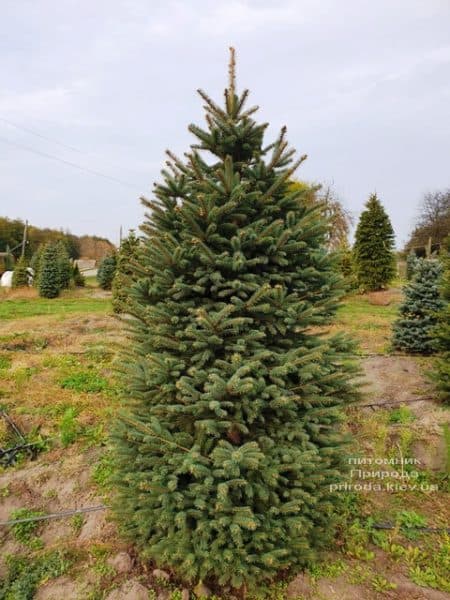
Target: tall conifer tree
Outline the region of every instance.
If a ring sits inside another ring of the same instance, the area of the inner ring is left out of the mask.
[[[366,291],[373,291],[385,288],[391,282],[395,275],[394,232],[390,220],[376,194],[372,194],[366,204],[365,209],[362,213],[356,231],[354,249],[354,261],[357,281],[360,288]]]
[[[66,289],[70,287],[72,277],[73,269],[72,264],[70,260],[69,255],[66,244],[63,240],[56,241],[57,261],[59,276],[59,285],[60,289]]]
[[[60,295],[60,274],[58,264],[58,251],[55,243],[45,244],[43,248],[40,260],[38,286],[39,296],[47,298],[54,298]]]
[[[234,54],[232,50],[229,83],[222,108],[199,90],[205,104],[207,130],[192,124],[189,129],[197,139],[184,162],[170,153],[162,184],[155,185],[153,201],[142,200],[149,210],[143,227],[144,241],[132,294],[130,339],[124,351],[124,412],[113,433],[116,462],[116,513],[126,532],[150,558],[187,579],[251,587],[273,578],[280,571],[305,565],[330,538],[340,498],[329,487],[343,480],[345,469],[344,435],[341,428],[342,408],[357,396],[351,380],[355,371],[347,357],[353,346],[345,337],[318,334],[318,326],[330,322],[342,292],[342,281],[324,244],[327,228],[319,208],[304,201],[302,190],[290,191],[289,180],[305,157],[294,161],[294,151],[288,147],[285,127],[273,144],[265,145],[262,140],[267,124],[257,124],[252,117],[258,108],[245,108],[248,90],[239,95],[235,91]]]

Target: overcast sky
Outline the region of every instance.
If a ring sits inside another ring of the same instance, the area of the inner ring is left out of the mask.
[[[179,0],[1,0],[0,37],[0,215],[27,219],[34,224],[68,229],[77,234],[99,234],[117,242],[120,224],[126,229],[138,226],[143,217],[138,195],[149,194],[162,166],[166,147],[181,154],[192,140],[186,126],[192,122],[203,124],[202,104],[195,91],[199,86],[220,101],[227,78],[228,46],[236,46],[238,87],[251,89],[251,102],[260,105],[259,119],[270,122],[270,138],[286,123],[290,143],[309,158],[299,169],[298,178],[330,183],[356,219],[371,192],[376,191],[390,214],[400,247],[407,238],[423,192],[450,186],[450,0]],[[104,178],[48,157],[52,156],[111,177]]]

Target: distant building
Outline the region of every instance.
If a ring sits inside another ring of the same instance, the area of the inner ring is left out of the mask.
[[[74,261],[77,265],[81,274],[84,276],[96,276],[97,272],[97,261],[93,259],[78,259]]]

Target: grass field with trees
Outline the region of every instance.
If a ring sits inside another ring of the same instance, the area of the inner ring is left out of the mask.
[[[368,383],[359,405],[377,403],[377,407],[350,406],[346,412],[346,426],[354,441],[348,455],[352,457],[383,457],[414,456],[418,459],[416,488],[405,491],[339,491],[346,504],[335,542],[324,558],[301,574],[267,588],[265,597],[278,600],[286,598],[364,598],[394,597],[445,598],[448,593],[449,540],[444,530],[428,532],[414,527],[446,528],[449,520],[448,488],[450,435],[448,425],[449,415],[426,376],[433,363],[433,357],[414,357],[392,353],[391,331],[402,299],[399,280],[389,291],[347,295],[329,333],[348,332],[358,341],[357,353]],[[35,290],[12,291],[0,297],[0,405],[25,433],[28,440],[38,443],[39,453],[34,461],[22,455],[15,465],[0,470],[0,520],[110,503],[111,450],[108,439],[109,427],[119,406],[119,382],[115,373],[116,353],[124,334],[121,323],[113,316],[110,294],[99,290],[91,279],[86,289],[65,291],[55,300],[38,299]],[[147,589],[150,598],[181,599],[186,586],[170,574],[161,576],[121,538],[107,510],[1,530],[1,571],[0,598],[33,598],[39,588],[39,597],[76,597],[100,600],[117,590],[131,589],[137,599]],[[6,428],[0,429],[0,448],[15,443],[10,431]],[[382,469],[394,472],[384,483],[399,485],[399,465]],[[355,464],[352,468],[368,471],[380,468]],[[394,529],[375,529],[376,524],[391,524]],[[13,596],[20,589],[29,590],[22,596]]]

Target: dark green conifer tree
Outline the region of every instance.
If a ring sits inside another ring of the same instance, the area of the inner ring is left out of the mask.
[[[317,327],[330,321],[342,293],[342,279],[337,270],[336,260],[325,249],[326,226],[320,208],[304,201],[302,190],[290,191],[288,182],[305,156],[294,162],[294,151],[287,146],[285,127],[273,144],[265,145],[262,139],[267,126],[253,121],[256,108],[244,108],[248,92],[236,95],[233,57],[224,108],[217,105],[203,91],[199,92],[205,103],[207,130],[192,124],[189,128],[197,140],[184,162],[169,152],[168,168],[162,172],[163,182],[154,187],[154,200],[143,202],[149,210],[143,228],[144,238],[131,299],[131,335],[124,352],[124,412],[114,430],[116,513],[125,531],[158,565],[172,568],[184,579],[252,587],[274,578],[278,572],[306,565],[333,535],[333,525],[340,499],[330,486],[344,481],[345,461],[342,408],[355,399],[354,370],[347,354],[354,349],[345,337],[320,334]]]
[[[441,285],[441,292],[443,299],[444,305],[442,309],[438,314],[438,324],[434,332],[436,339],[439,356],[437,360],[433,374],[433,378],[437,385],[441,397],[444,402],[450,403],[450,234],[444,241],[442,250],[443,264],[443,275]]]
[[[24,287],[28,286],[29,280],[27,269],[27,265],[25,257],[21,256],[17,262],[14,268],[12,280],[12,287],[15,288]]]
[[[355,236],[354,251],[354,260],[356,277],[358,285],[363,291],[376,291],[387,287],[395,275],[394,232],[390,220],[376,194],[372,194],[369,199],[360,217]]]
[[[58,296],[60,292],[60,274],[58,264],[58,251],[55,243],[49,243],[43,247],[39,271],[38,286],[39,296],[47,298],[54,298]]]
[[[75,262],[73,267],[72,278],[74,283],[76,287],[85,287],[86,283],[85,277],[84,277],[80,271],[77,263]]]
[[[63,240],[59,240],[56,244],[57,258],[57,262],[59,274],[59,285],[60,289],[69,289],[72,278],[73,269],[72,264],[70,260],[69,255],[66,244]]]
[[[116,269],[117,263],[117,258],[115,254],[111,254],[113,255],[106,256],[101,262],[98,269],[97,276],[97,280],[101,288],[105,290],[111,290],[112,284],[114,277]]]
[[[122,240],[120,248],[117,257],[117,266],[112,284],[112,303],[114,312],[118,313],[127,312],[129,303],[130,287],[133,282],[133,269],[132,264],[138,260],[140,241],[132,229],[128,236]]]
[[[37,286],[38,279],[39,275],[40,263],[44,246],[40,245],[36,251],[34,253],[31,258],[30,262],[30,266],[33,270],[34,274],[34,285]]]
[[[437,323],[437,314],[443,307],[443,302],[440,296],[439,283],[442,268],[438,260],[418,259],[414,276],[410,284],[404,287],[404,301],[400,308],[400,316],[393,326],[393,347],[410,353],[423,354],[429,354],[435,352],[437,348],[436,341],[433,331]]]

